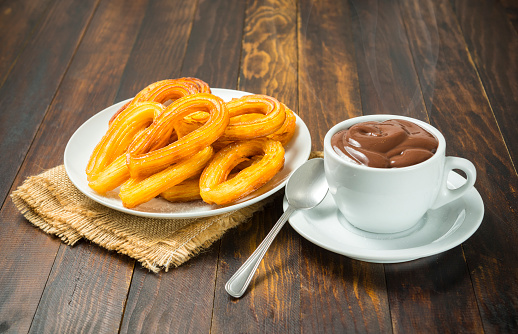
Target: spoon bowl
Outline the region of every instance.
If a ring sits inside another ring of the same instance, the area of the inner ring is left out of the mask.
[[[328,187],[324,171],[324,161],[320,158],[309,160],[299,168],[293,172],[286,185],[285,190],[285,194],[288,204],[296,209],[309,209],[314,207],[322,201],[328,192]]]
[[[272,229],[254,252],[227,282],[225,286],[226,291],[232,296],[239,299],[245,292],[252,278],[267,250],[278,233],[295,210],[308,209],[315,207],[324,199],[328,191],[328,187],[324,171],[324,161],[320,157],[306,162],[293,172],[286,184],[285,189],[285,194],[289,205],[285,212],[279,219]]]

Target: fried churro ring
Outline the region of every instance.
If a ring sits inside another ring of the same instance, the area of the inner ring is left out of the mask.
[[[237,142],[230,144],[216,153],[211,161],[205,168],[200,178],[200,194],[203,200],[210,204],[214,203],[220,205],[225,205],[236,201],[246,196],[262,186],[272,178],[283,167],[284,161],[284,148],[280,142],[264,138],[260,138],[250,140]],[[262,159],[242,170],[238,174],[232,178],[228,179],[228,176],[234,167],[246,159],[256,155],[263,155]]]
[[[287,145],[295,133],[296,125],[296,117],[292,110],[285,106],[286,117],[284,122],[280,128],[273,133],[266,136],[268,138],[275,140],[280,141],[283,146]],[[262,117],[262,114],[253,113],[236,116],[232,117],[231,116],[229,126],[234,124],[245,123],[249,123]],[[186,131],[190,128],[194,128],[193,120],[189,120],[190,123],[184,122],[183,126],[180,126],[181,131]],[[215,146],[220,148],[227,145],[233,141],[225,140],[224,138],[220,138]]]
[[[170,202],[187,202],[199,200],[202,200],[200,193],[199,174],[198,177],[192,178],[184,181],[168,189],[160,194],[162,198]],[[235,176],[238,173],[233,173],[228,177],[229,179]]]
[[[213,95],[204,93],[185,96],[175,101],[160,115],[154,121],[150,126],[133,141],[128,149],[127,162],[131,177],[141,177],[155,173],[167,167],[173,163],[193,155],[205,147],[209,146],[223,134],[229,122],[229,114],[222,99]],[[204,125],[164,147],[155,149],[154,144],[162,137],[170,138],[175,123],[187,115],[197,111],[204,111],[210,114],[209,118]]]
[[[268,136],[279,130],[285,122],[286,118],[286,106],[271,96],[257,94],[255,95],[246,95],[240,98],[234,99],[226,103],[230,118],[230,121],[223,135],[219,140],[222,146],[234,141],[251,139]],[[179,131],[183,133],[191,131],[205,122],[208,116],[203,113],[197,113],[184,118],[177,126]]]
[[[165,108],[162,104],[154,102],[143,102],[134,104],[124,110],[116,120],[110,125],[108,130],[94,149],[86,168],[87,179],[91,181],[110,164],[120,156],[125,153],[127,149],[136,135],[152,123],[154,118],[163,112]]]
[[[202,200],[200,193],[200,175],[196,175],[198,176],[184,181],[168,189],[159,195],[170,202],[186,202],[198,200]],[[232,174],[229,175],[229,179],[238,174],[236,172],[248,167],[257,162],[263,157],[261,156],[254,156],[250,158],[243,158],[243,161],[236,166],[233,170]]]
[[[230,117],[232,118],[236,116],[253,113],[265,115],[262,117],[251,120],[241,121],[237,120],[229,124],[221,140],[229,140],[233,141],[240,140],[246,140],[270,135],[279,129],[285,121],[286,114],[284,105],[274,98],[266,95],[247,95],[240,98],[232,100],[226,103]]]
[[[264,120],[264,115],[251,108],[247,109],[234,107],[229,109],[230,122],[225,133],[215,144],[215,149],[218,150],[238,139],[231,139],[231,132],[238,132],[241,128],[242,132],[239,140],[249,139],[255,135],[246,134],[245,123],[247,126],[261,124]],[[272,133],[271,129],[263,128],[264,133],[269,133],[265,137],[280,141],[285,146],[291,139],[295,133],[296,125],[296,118],[294,112],[281,102],[281,104],[285,111],[285,119],[279,129]],[[175,128],[176,132],[180,137],[202,126],[208,118],[208,114],[203,112],[198,112],[187,116],[176,124]],[[235,104],[241,99],[235,99],[227,103],[227,107]],[[262,97],[262,95],[250,95],[256,97]]]
[[[119,195],[124,206],[128,208],[132,208],[148,201],[152,199],[173,186],[177,184],[199,174],[206,165],[213,155],[213,148],[209,146],[200,151],[190,158],[184,159],[159,172],[147,177],[141,178],[130,178],[121,186]]]
[[[164,80],[152,83],[142,90],[130,101],[118,110],[116,114],[110,119],[110,124],[116,119],[121,112],[130,106],[137,103],[149,101],[161,103],[163,104],[169,100],[173,100],[189,95],[199,93],[211,93],[209,85],[200,79],[187,77],[188,78],[170,79]]]
[[[288,107],[274,98],[266,95],[248,95],[225,103],[222,99],[211,94],[209,86],[198,78],[182,78],[155,82],[142,90],[130,101],[120,108],[110,121],[109,129],[95,148],[87,165],[86,172],[90,187],[98,193],[103,194],[120,186],[119,195],[125,207],[133,208],[158,196],[173,202],[183,202],[201,199],[210,204],[226,205],[243,198],[268,182],[284,165],[284,147],[294,135],[296,118]]]
[[[280,141],[283,146],[287,145],[295,134],[296,124],[296,116],[292,110],[285,106],[286,116],[285,120],[281,128],[272,134],[266,137],[275,140]]]

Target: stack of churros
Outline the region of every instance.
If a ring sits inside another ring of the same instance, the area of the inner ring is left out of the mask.
[[[132,100],[117,111],[110,121],[109,129],[94,149],[87,166],[86,172],[90,187],[100,194],[119,188],[119,195],[125,208],[133,208],[158,196],[172,202],[181,202],[202,200],[209,204],[228,205],[241,199],[264,185],[282,169],[284,162],[284,147],[295,134],[296,116],[287,106],[272,97],[264,95],[248,95],[226,102],[211,93],[209,85],[197,78],[181,78],[156,82],[143,89]]]

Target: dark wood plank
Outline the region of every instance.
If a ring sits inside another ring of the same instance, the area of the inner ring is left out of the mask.
[[[472,285],[461,248],[457,247],[449,252],[421,260],[414,263],[386,266],[387,284],[394,292],[391,296],[391,311],[397,320],[393,321],[396,329],[402,332],[414,327],[431,331],[463,331],[480,332],[482,328],[475,297],[472,292]],[[429,2],[423,1],[410,3],[400,2],[415,65],[418,70],[419,78],[432,124],[437,126],[437,101],[440,97],[454,90],[439,90],[436,88],[444,84],[444,74],[449,65],[450,71],[457,71],[457,61],[449,64],[462,48],[462,41],[452,39],[454,29],[446,24],[453,19],[450,13]],[[465,78],[462,74],[449,73],[458,80],[454,81],[462,85]],[[420,307],[416,307],[416,300],[428,301]],[[448,119],[451,114],[445,114],[443,122],[455,123]],[[449,145],[453,139],[446,137]],[[446,134],[444,128],[440,127],[441,131]],[[448,104],[440,107],[447,108]],[[442,311],[449,308],[447,313]]]
[[[63,328],[72,332],[87,328],[96,328],[106,319],[116,319],[115,327],[103,326],[108,331],[118,328],[134,263],[123,257],[112,256],[95,246],[66,247],[38,230],[33,228],[14,210],[10,203],[1,217],[14,217],[10,226],[14,233],[2,233],[2,249],[11,254],[14,274],[5,278],[7,285],[13,287],[5,291],[9,299],[24,301],[19,306],[15,303],[5,307],[12,313],[22,309],[27,315],[22,326],[28,327],[34,317],[31,330],[37,332],[58,332]],[[26,176],[63,163],[63,150],[73,132],[87,119],[113,102],[122,73],[141,21],[137,17],[143,10],[142,3],[131,6],[115,2],[103,2],[99,6],[53,101],[22,167],[14,185],[20,184]],[[95,307],[99,303],[104,306],[99,311]],[[45,285],[52,268],[49,285]],[[76,315],[69,317],[59,315],[68,313]],[[131,16],[135,19],[128,23],[127,16]],[[59,246],[61,255],[55,259]],[[23,282],[31,277],[30,285]],[[110,265],[119,270],[109,270]],[[84,264],[83,259],[88,259],[88,265]],[[19,274],[25,280],[17,280]],[[34,313],[39,300],[39,307]],[[100,259],[96,264],[94,258]],[[105,289],[111,289],[109,294]]]
[[[75,333],[79,332],[114,333],[118,331],[124,307],[125,295],[130,283],[132,274],[132,265],[125,256],[111,252],[105,251],[93,244],[82,243],[72,248],[65,246],[61,247],[48,280],[30,329],[30,333]]]
[[[358,70],[363,112],[365,114],[376,114],[380,113],[410,116],[426,121],[428,120],[423,97],[409,47],[404,25],[397,4],[392,1],[371,1],[351,0],[353,19],[354,41]]]
[[[475,163],[479,174],[476,186],[486,203],[486,213],[480,230],[460,247],[432,257],[401,264],[383,265],[355,261],[326,251],[299,237],[290,226],[286,226],[268,253],[246,295],[240,301],[229,298],[222,286],[258,245],[281,214],[281,194],[249,223],[229,232],[220,243],[179,268],[155,276],[138,266],[134,273],[134,261],[85,242],[70,248],[28,224],[7,199],[0,210],[0,332],[27,332],[32,322],[31,332],[276,332],[413,332],[516,332],[518,328],[517,216],[516,211],[518,181],[512,148],[515,123],[515,59],[513,29],[501,7],[493,8],[491,2],[465,2],[456,0],[376,1],[376,10],[369,10],[368,3],[349,2],[352,15],[344,4],[305,1],[290,4],[249,2],[246,20],[243,16],[245,1],[228,4],[206,0],[162,4],[151,1],[129,3],[109,0],[71,6],[48,7],[49,18],[36,22],[17,51],[19,55],[0,93],[16,112],[34,111],[35,115],[0,114],[0,140],[16,140],[9,144],[26,150],[17,155],[14,149],[7,152],[12,159],[0,164],[12,172],[0,185],[0,192],[19,185],[25,177],[62,163],[63,148],[74,130],[85,120],[108,105],[132,95],[148,82],[175,76],[197,76],[219,87],[235,88],[274,95],[298,112],[310,127],[314,149],[321,149],[321,142],[327,128],[338,121],[361,113],[362,103],[365,114],[396,109],[422,119],[429,120],[444,133],[448,141],[448,154],[467,157]],[[58,61],[43,49],[44,61],[24,53],[48,45],[57,47]],[[379,34],[368,34],[369,25],[360,24],[359,12],[376,19]],[[12,121],[27,137],[13,137],[2,123]],[[51,27],[66,22],[75,27],[67,32]],[[65,41],[52,45],[49,32]],[[18,102],[13,99],[27,96],[40,100]],[[74,16],[75,23],[63,19],[65,13]],[[368,53],[374,43],[377,57]],[[498,88],[508,92],[509,96],[498,95]],[[33,80],[46,87],[30,86]],[[240,41],[245,22],[243,49]],[[159,30],[164,23],[172,30]],[[385,32],[392,28],[396,36]],[[500,64],[509,69],[504,74]]]
[[[303,241],[301,245],[303,260],[301,267],[301,326],[303,332],[312,333],[338,333],[361,332],[388,333],[392,330],[383,265],[354,260],[317,247],[307,241]]]
[[[6,77],[20,53],[28,43],[35,30],[37,30],[42,22],[43,16],[47,11],[52,0],[39,1],[23,0],[11,0],[0,3],[0,33],[0,44],[2,47],[0,50],[0,88]]]
[[[211,87],[220,88],[236,89],[239,72],[244,16],[246,2],[238,0],[226,1],[200,0],[191,33],[190,38],[182,68],[182,75],[197,77],[207,82]]]
[[[464,37],[490,103],[494,116],[498,122],[498,126],[502,134],[516,169],[518,161],[518,142],[517,138],[518,116],[516,109],[518,105],[518,97],[516,93],[518,85],[518,33],[510,26],[502,9],[494,3],[489,1],[454,1],[454,8]]]
[[[181,76],[182,63],[185,56],[187,42],[190,35],[196,3],[177,0],[175,1],[150,1],[142,26],[138,34],[121,82],[116,101],[123,100],[132,97],[149,84],[157,81]]]
[[[211,326],[213,301],[219,250],[219,241],[209,249],[180,267],[158,275],[149,272],[138,267],[135,271],[128,297],[121,332],[136,332],[185,333],[194,332],[209,333]],[[178,66],[168,65],[170,71],[181,69],[181,73],[171,72],[173,76],[194,76],[207,81],[211,86],[233,88],[237,87],[237,74],[239,70],[239,62],[245,5],[243,1],[238,0],[231,3],[227,0],[220,1],[200,1],[197,6],[188,43],[186,48],[180,48],[178,43],[170,43],[166,40],[161,43],[185,53],[182,64],[178,59],[174,59]],[[163,66],[157,63],[149,70],[160,72]],[[159,13],[161,7],[157,7],[155,15],[149,15],[150,20]],[[178,21],[170,17],[168,26]],[[141,52],[137,48],[133,51],[137,54]],[[152,67],[143,63],[143,67]],[[139,59],[131,58],[130,62]],[[134,64],[130,67],[135,67],[139,64]]]
[[[228,280],[257,247],[282,213],[282,205],[281,196],[277,195],[275,200],[263,210],[255,213],[252,220],[227,233],[221,241],[220,261],[216,281],[212,331],[216,333],[225,333],[229,332],[246,333],[266,332],[270,333],[291,333],[300,331],[299,270],[300,265],[299,252],[299,238],[288,225],[279,233],[260,265],[245,295],[239,299],[231,298],[224,289],[224,285]]]
[[[131,24],[113,21],[131,31],[121,32],[128,39],[117,44],[118,54],[124,58],[119,60],[120,66],[108,91],[115,92],[120,81],[120,86],[115,99],[119,100],[131,96],[151,82],[170,77],[158,77],[167,70],[173,76],[178,76],[185,51],[196,3],[192,2],[150,2],[142,2],[126,9],[127,12],[117,14],[117,18],[132,17]],[[93,271],[76,290],[87,295],[82,302],[96,310],[99,304],[97,295],[103,287],[97,284],[99,277],[118,284],[110,288],[114,295],[106,295],[106,302],[113,306],[105,316],[113,318],[109,327],[101,326],[103,331],[118,330],[121,323],[134,264],[134,260],[123,258],[124,265],[116,272]],[[148,318],[152,315],[146,313],[147,308],[141,309],[140,304],[145,303],[154,304],[153,315],[157,314],[157,304],[166,315],[171,311],[170,300],[157,298],[153,295],[139,295],[139,285],[134,287],[127,302],[128,315],[122,321],[123,331],[134,331],[144,324],[144,329],[150,329],[146,323],[139,323],[140,317]],[[54,267],[58,277],[65,277],[59,284],[66,286],[70,285],[68,277],[78,275],[81,268],[71,266],[67,259],[58,258]],[[59,304],[66,301],[66,295],[49,286],[49,296],[44,295],[42,301],[53,300],[59,309],[64,306]],[[95,264],[104,263],[107,252],[95,247],[90,250],[90,261]],[[102,318],[86,318],[84,324],[75,326],[73,330],[97,328],[102,323]],[[170,329],[170,318],[158,323],[159,332],[169,329],[174,331],[175,325]],[[137,285],[140,279],[155,275],[140,268],[135,277]],[[69,257],[79,262],[86,256],[75,249],[70,249],[76,255]],[[157,280],[148,278],[146,286],[147,291],[156,287]],[[165,282],[157,281],[167,288],[167,283],[177,286],[177,282],[173,280],[174,276]],[[206,304],[211,311],[213,290],[204,295],[211,297]],[[187,314],[184,304],[180,303],[176,309],[178,317],[181,309]],[[163,58],[163,62],[152,61],[148,57],[154,53],[158,59]],[[205,311],[201,313],[209,315],[205,325],[210,328],[210,312]],[[106,37],[116,37],[108,28]],[[103,69],[92,69],[92,73],[102,73]],[[209,280],[209,287],[213,286],[214,279],[207,276]],[[90,61],[95,61],[103,57],[97,57],[84,59]],[[57,328],[69,328],[70,324],[66,323]],[[164,34],[156,35],[157,29],[162,29]],[[89,314],[81,313],[73,320]],[[108,18],[99,17],[100,23]],[[131,307],[137,302],[137,310]],[[115,9],[122,4],[113,4]],[[96,36],[97,31],[92,31],[93,36]],[[172,295],[160,295],[165,298]],[[190,304],[194,307],[201,304]],[[185,326],[188,322],[180,322]],[[106,64],[107,67],[115,64]],[[200,323],[196,322],[194,328]],[[177,301],[182,302],[180,297]],[[36,316],[35,321],[39,320]]]
[[[20,165],[23,160],[36,131],[61,81],[70,60],[81,38],[95,5],[95,0],[83,2],[56,1],[46,16],[38,30],[18,58],[16,63],[0,89],[0,102],[4,111],[0,114],[0,154],[10,157],[8,161],[4,159],[0,164],[0,199],[3,201]],[[49,49],[49,45],[55,46]]]
[[[314,149],[322,151],[324,134],[335,124],[345,119],[361,115],[362,111],[355,52],[351,26],[351,11],[348,2],[324,1],[301,1],[299,7],[299,114],[310,127]],[[328,251],[306,241],[301,241],[302,262],[301,267],[301,331],[310,333],[323,332],[341,333],[346,332],[390,332],[391,326],[383,265],[357,261]]]
[[[209,333],[210,331],[218,251],[218,247],[212,247],[207,251],[179,267],[166,272],[155,274],[139,266],[135,269],[120,331],[122,333]]]
[[[239,76],[239,89],[258,94],[268,94],[275,97],[296,111],[297,101],[297,33],[296,2],[288,0],[283,1],[267,1],[260,3],[249,1],[247,5],[241,60],[241,70]]]
[[[499,0],[498,2],[502,5],[505,11],[508,18],[516,31],[518,32],[518,3],[514,0]]]
[[[428,121],[428,110],[431,106],[433,99],[434,72],[437,60],[437,36],[433,31],[422,26],[422,20],[431,20],[430,13],[406,11],[402,13],[397,2],[386,1],[357,3],[356,0],[353,4],[358,16],[354,18],[357,53],[358,71],[360,77],[363,108],[366,114],[379,112],[406,115],[423,120]],[[440,294],[433,294],[434,282],[440,279],[441,272],[435,272],[430,268],[429,259],[422,259],[402,265],[395,264],[385,265],[386,282],[393,328],[397,332],[407,332],[418,331],[425,327],[428,331],[438,332],[462,330],[464,323],[459,321],[453,312],[445,314],[441,311],[448,307],[457,308],[467,313],[466,322],[470,324],[480,322],[476,313],[476,302],[472,293],[468,270],[463,260],[461,248],[457,248],[443,263],[443,270],[447,270],[448,266],[462,265],[460,272],[464,275],[460,285],[455,288],[467,294],[463,300],[455,299],[457,290],[447,290]],[[415,57],[412,47],[417,42],[423,53],[422,57]],[[431,81],[420,80],[421,76]],[[419,275],[424,271],[428,275]],[[436,321],[439,317],[444,321]],[[431,299],[425,298],[434,295]]]
[[[457,247],[445,253],[410,262],[399,264],[385,265],[385,271],[387,278],[387,285],[390,292],[390,308],[393,320],[394,331],[403,333],[417,331],[426,332],[457,333],[461,332],[474,333],[482,333],[483,329],[477,310],[476,300],[473,294],[469,272],[465,262],[461,248]]]
[[[278,196],[274,203],[268,206],[264,211],[256,213],[250,223],[246,223],[226,234],[221,241],[220,263],[217,274],[212,331],[217,333],[236,332],[299,332],[299,291],[300,283],[298,279],[299,269],[299,239],[289,228],[281,231],[265,256],[246,294],[239,300],[231,298],[224,289],[225,283],[256,248],[282,213],[281,200]],[[297,98],[296,4],[292,1],[266,1],[262,2],[248,2],[245,21],[239,81],[239,89],[256,93],[262,93],[274,96],[296,111]]]
[[[322,151],[324,137],[328,129],[342,120],[361,115],[362,111],[355,52],[351,29],[351,11],[347,2],[321,1],[317,3],[310,1],[301,1],[299,7],[299,114],[310,128],[312,139],[313,149]]]
[[[480,229],[462,245],[472,283],[472,289],[456,285],[451,297],[444,296],[444,305],[451,311],[449,317],[453,318],[457,317],[458,321],[450,320],[462,331],[462,324],[469,325],[477,332],[482,328],[488,332],[515,332],[517,327],[517,291],[514,283],[518,280],[516,261],[518,247],[514,241],[518,236],[516,224],[518,218],[513,207],[517,201],[518,180],[493,112],[486,95],[487,90],[482,84],[472,61],[473,55],[469,54],[460,28],[451,4],[447,1],[420,1],[413,5],[400,1],[408,23],[411,18],[419,17],[414,12],[428,13],[432,9],[434,16],[420,15],[428,19],[426,25],[437,24],[440,43],[440,49],[435,76],[435,88],[433,104],[430,114],[431,123],[437,127],[445,136],[448,143],[447,154],[465,157],[474,163],[478,172],[476,186],[485,203],[486,212]],[[412,52],[416,56],[426,52],[417,41],[412,44]],[[488,12],[476,12],[471,20],[479,22]],[[456,291],[466,291],[461,300],[455,298]],[[455,283],[466,282],[464,278],[458,277]],[[451,252],[447,258],[455,262]],[[435,271],[439,275],[444,264]],[[453,266],[448,265],[445,270],[453,270]],[[464,308],[462,314],[453,311]],[[471,290],[475,291],[475,297],[471,296]],[[453,303],[462,303],[455,307]],[[420,80],[428,80],[424,76]],[[429,20],[436,20],[435,24]]]
[[[492,3],[481,1],[471,2],[455,1],[453,7],[466,42],[491,108],[485,115],[470,114],[471,122],[477,124],[487,123],[489,128],[480,125],[480,131],[472,135],[476,148],[472,159],[478,159],[480,165],[478,183],[482,196],[487,201],[485,219],[480,231],[464,247],[485,329],[489,332],[499,331],[506,332],[516,332],[518,328],[518,290],[515,284],[518,280],[518,267],[515,262],[518,255],[518,246],[515,241],[518,236],[518,216],[516,208],[518,201],[518,178],[516,174],[516,166],[518,155],[517,133],[518,117],[516,110],[518,100],[516,96],[518,68],[516,52],[518,51],[518,34],[505,24],[505,17],[500,8]],[[488,25],[484,34],[477,25]],[[505,141],[505,147],[502,142],[501,135]],[[499,125],[494,124],[495,117]],[[509,161],[508,153],[513,160]],[[487,145],[488,140],[492,145]]]
[[[39,29],[20,55],[8,78],[0,90],[0,98],[4,108],[0,116],[0,151],[5,158],[0,164],[2,175],[0,186],[1,197],[3,201],[26,154],[30,144],[60,83],[75,50],[94,11],[97,1],[57,2],[49,10]],[[57,239],[49,237],[26,222],[14,207],[11,201],[7,200],[2,207],[0,214],[0,254],[3,266],[0,275],[0,323],[4,330],[14,332],[27,332],[37,307],[60,243]],[[51,137],[58,134],[59,123],[50,124],[51,130],[47,139],[49,150],[36,151],[36,159],[28,160],[23,173],[14,181],[14,186],[20,185],[23,179],[30,174],[38,173],[47,168],[62,161],[62,150],[58,153],[56,149],[57,140]],[[66,142],[62,141],[62,149]]]
[[[54,260],[60,245],[59,239],[50,237],[30,224],[23,218],[19,216],[19,212],[11,201],[7,201],[0,213],[0,252],[2,268],[0,272],[0,328],[7,333],[27,333],[37,308]]]

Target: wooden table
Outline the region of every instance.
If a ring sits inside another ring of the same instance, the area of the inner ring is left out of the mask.
[[[518,179],[516,169],[518,161],[518,4],[510,0],[328,1],[281,1],[201,0],[197,1],[49,0],[5,0],[0,3],[0,200],[0,333],[153,332],[191,333],[450,332],[516,332],[518,328]],[[29,176],[63,163],[63,150],[73,132],[92,115],[114,103],[130,97],[152,81],[183,76],[199,77],[213,86],[269,94],[288,104],[305,121],[311,132],[313,150],[321,150],[324,135],[331,126],[347,118],[363,114],[386,113],[406,115],[430,122],[443,132],[448,142],[447,155],[463,156],[474,163],[478,172],[476,187],[485,204],[485,214],[479,230],[463,244],[441,254],[401,264],[377,264],[358,261],[320,248],[308,241],[287,224],[270,248],[247,294],[238,301],[224,291],[225,282],[249,256],[282,213],[282,195],[249,222],[229,232],[205,252],[178,268],[158,274],[150,273],[133,260],[84,241],[71,248],[29,224],[16,209],[8,195]]]

